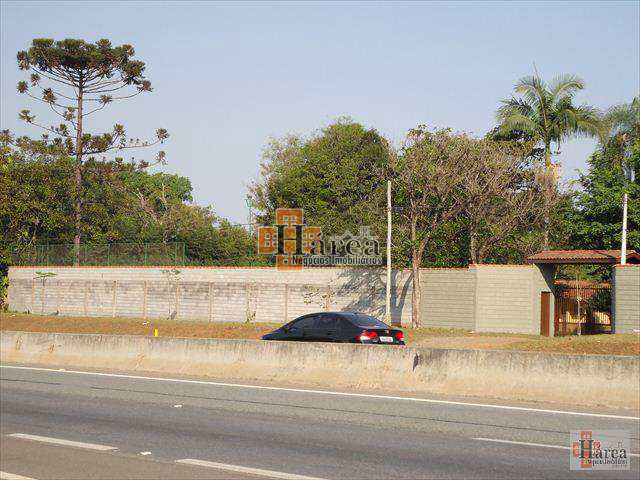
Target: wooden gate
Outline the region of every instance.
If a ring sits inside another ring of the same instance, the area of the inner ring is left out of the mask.
[[[540,330],[540,335],[545,336],[549,336],[550,309],[551,292],[541,292],[541,313],[540,317],[541,321]]]
[[[580,334],[611,333],[611,286],[604,284],[584,284],[578,283],[573,285],[555,285],[555,312],[554,316],[555,334],[557,336]]]

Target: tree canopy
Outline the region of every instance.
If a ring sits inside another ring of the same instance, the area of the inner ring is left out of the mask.
[[[574,105],[574,95],[585,87],[584,81],[575,75],[562,75],[557,77],[548,85],[538,74],[521,78],[516,84],[514,90],[519,96],[504,100],[498,110],[496,116],[500,124],[499,130],[502,135],[515,131],[524,132],[544,145],[545,163],[547,168],[551,167],[552,144],[555,143],[558,148],[563,141],[576,136],[602,136],[601,115],[596,108],[585,105]]]
[[[21,111],[19,117],[27,123],[38,127],[45,132],[39,142],[42,149],[54,147],[75,160],[72,174],[74,181],[72,192],[74,196],[73,209],[75,229],[76,260],[79,253],[85,203],[92,201],[86,198],[83,181],[86,160],[96,162],[98,157],[132,148],[148,147],[164,141],[169,135],[164,128],[157,129],[155,141],[143,141],[127,136],[123,125],[117,122],[110,131],[102,133],[88,133],[86,126],[89,117],[115,101],[129,99],[139,94],[152,91],[151,83],[144,75],[145,65],[143,61],[133,59],[135,52],[131,45],[113,46],[107,38],[91,43],[78,39],[68,39],[57,41],[42,38],[33,40],[29,49],[17,52],[18,69],[30,72],[29,80],[19,81],[17,91],[49,106],[51,112],[60,118],[58,126],[39,121],[28,108]],[[161,150],[157,155],[156,162],[164,162],[165,154]],[[142,167],[148,165],[147,161],[139,163]]]
[[[275,217],[275,209],[281,207],[297,207],[305,209],[305,216],[309,225],[320,225],[326,233],[342,233],[349,229],[354,230],[373,214],[379,216],[378,205],[384,198],[384,184],[383,171],[389,160],[389,147],[387,142],[375,129],[369,129],[348,119],[339,119],[306,140],[296,135],[271,140],[264,151],[260,177],[250,185],[249,199],[259,213],[257,220],[264,224],[271,224]]]
[[[87,195],[81,230],[87,243],[151,243],[184,242],[186,246],[187,262],[198,265],[230,265],[264,263],[265,259],[256,256],[253,237],[244,227],[235,225],[215,215],[211,208],[195,205],[192,201],[192,184],[186,177],[165,173],[150,173],[134,164],[115,161],[86,162],[83,185]],[[0,265],[10,264],[12,255],[38,244],[62,244],[72,242],[75,232],[73,215],[73,176],[74,160],[66,156],[34,156],[28,148],[29,142],[18,141],[24,146],[18,149],[8,142],[5,133],[0,144]]]
[[[605,123],[608,129],[608,136],[588,161],[588,171],[579,175],[580,190],[576,192],[575,208],[568,212],[568,222],[572,244],[582,248],[619,248],[621,240],[622,208],[622,199],[625,191],[628,195],[628,247],[640,251],[640,102],[635,97],[630,103],[615,106],[609,109],[605,117]]]

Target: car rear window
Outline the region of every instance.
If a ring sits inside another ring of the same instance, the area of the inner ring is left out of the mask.
[[[389,329],[390,327],[383,322],[379,320],[374,317],[362,314],[353,314],[346,316],[352,323],[359,327],[364,328],[380,328]]]

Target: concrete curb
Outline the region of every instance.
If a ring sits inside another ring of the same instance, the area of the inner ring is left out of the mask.
[[[39,333],[5,331],[0,334],[0,360],[8,362],[168,373],[252,381],[282,381],[333,388],[376,389],[439,394],[484,396],[514,400],[559,402],[577,405],[640,408],[640,357],[621,356],[552,354],[509,351],[467,350],[315,343],[271,342],[248,340],[201,339],[106,335]]]

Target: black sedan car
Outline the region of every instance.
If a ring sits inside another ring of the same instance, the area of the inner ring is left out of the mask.
[[[348,343],[404,345],[404,337],[402,331],[391,327],[383,322],[371,316],[355,312],[322,312],[302,316],[290,322],[276,330],[263,336],[262,340],[305,341],[335,342]]]

